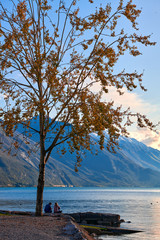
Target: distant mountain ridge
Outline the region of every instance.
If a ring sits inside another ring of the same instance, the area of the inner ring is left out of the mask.
[[[93,150],[98,151],[98,155],[92,155],[88,150],[82,157],[83,161],[78,173],[74,173],[74,168],[76,157],[74,153],[72,155],[69,151],[64,155],[58,154],[56,150],[53,151],[49,160],[46,166],[46,180],[45,182],[46,186],[64,185],[67,186],[73,185],[74,186],[121,187],[160,187],[160,151],[149,147],[138,141],[130,138],[120,137],[119,142],[120,149],[117,149],[116,154],[109,152],[105,149],[101,151],[96,143],[93,147]],[[28,157],[28,153],[37,138],[34,134],[30,140],[30,144],[26,145],[23,141],[21,134],[20,134],[23,130],[20,126],[17,131],[17,139],[21,144],[20,148],[17,152],[17,156],[12,156],[5,152],[8,146],[11,146],[13,139],[5,136],[0,129],[0,134],[3,138],[3,143],[0,150],[0,186],[36,186],[38,177],[39,152],[34,152]],[[95,133],[90,135],[94,143],[98,142],[98,137]],[[37,120],[32,120],[35,121],[30,123],[36,127],[39,126]],[[107,140],[107,131],[106,133],[106,142]]]
[[[149,147],[144,144],[140,142],[135,139],[129,138],[131,139],[126,139],[122,137],[120,137],[120,146],[122,150],[122,152],[136,163],[140,166],[147,168],[154,169],[152,170],[160,171],[160,151],[156,149]]]

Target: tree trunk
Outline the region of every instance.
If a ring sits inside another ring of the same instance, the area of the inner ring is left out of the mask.
[[[37,193],[36,208],[36,216],[42,216],[43,212],[43,194],[45,179],[45,154],[44,143],[45,139],[44,132],[44,116],[43,112],[40,112],[39,124],[40,130],[40,156],[39,173],[37,189]],[[41,91],[41,88],[41,86],[40,85],[40,89]],[[40,90],[40,94],[41,93],[40,95],[42,95]]]
[[[37,189],[37,194],[36,209],[36,216],[42,216],[43,212],[43,192],[44,188],[45,176],[45,157],[46,156],[42,155],[41,156],[39,167],[39,175]]]

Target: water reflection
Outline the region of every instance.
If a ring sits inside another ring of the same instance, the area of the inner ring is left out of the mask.
[[[159,228],[160,218],[160,189],[116,189],[94,188],[65,188],[61,189],[57,188],[46,188],[44,194],[44,205],[49,201],[57,201],[61,205],[63,212],[69,213],[70,212],[85,212],[90,211],[94,212],[111,213],[119,214],[124,221],[131,221],[131,223],[122,223],[120,227],[141,230],[144,232],[134,234],[118,236],[103,236],[103,239],[112,240],[152,240],[150,239],[159,240],[160,238],[160,232]],[[4,188],[0,188],[0,209],[5,210],[12,210],[33,211],[35,210],[36,188],[16,188],[12,189]]]

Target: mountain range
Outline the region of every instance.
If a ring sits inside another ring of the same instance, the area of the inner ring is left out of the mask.
[[[96,154],[86,151],[85,156],[82,152],[82,162],[78,172],[75,172],[74,169],[76,158],[75,154],[67,151],[65,155],[58,153],[56,149],[52,151],[52,153],[46,165],[46,173],[45,186],[59,186],[96,187],[160,187],[160,151],[147,146],[135,139],[123,137],[119,137],[119,150],[117,147],[116,153],[112,153],[104,149],[99,151],[98,144],[99,138],[96,133],[91,134],[91,139],[96,143],[93,147],[93,152],[99,152]],[[39,155],[39,151],[33,151],[30,155],[29,153],[35,144],[38,138],[35,134],[28,140],[30,144],[26,144],[21,134],[23,130],[20,125],[14,137],[7,137],[0,128],[0,187],[15,186],[36,186],[38,177]],[[15,137],[21,146],[16,151],[12,146]],[[31,126],[38,127],[38,120],[34,120],[31,122]],[[9,147],[12,153],[8,154],[8,149]],[[105,141],[107,141],[107,131]]]

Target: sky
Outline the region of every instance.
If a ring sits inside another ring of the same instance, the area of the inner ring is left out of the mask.
[[[148,35],[152,33],[151,40],[157,42],[156,46],[152,46],[144,47],[140,48],[142,55],[135,58],[126,54],[122,57],[118,63],[118,67],[122,69],[125,68],[131,71],[137,70],[139,73],[144,72],[143,80],[143,84],[148,90],[147,92],[143,92],[140,88],[138,88],[132,92],[127,92],[124,88],[125,94],[121,97],[117,95],[113,88],[110,93],[110,98],[115,101],[115,104],[118,105],[123,104],[123,106],[127,108],[129,107],[135,112],[139,112],[148,116],[152,122],[156,124],[160,121],[160,56],[160,30],[159,26],[160,22],[160,0],[132,0],[142,12],[138,20],[139,26],[139,30],[142,35]],[[129,129],[130,137],[133,137],[149,146],[153,147],[160,150],[160,126],[158,126],[156,132],[152,132],[146,129],[138,129],[135,125]],[[119,2],[119,0],[95,0],[94,2],[99,6],[101,3],[110,2],[113,6]],[[88,10],[85,4],[87,0],[80,0],[79,3],[84,15],[87,15]],[[108,98],[108,96],[103,95],[104,100]],[[7,0],[0,0],[3,4]]]
[[[125,108],[130,107],[133,111],[142,113],[149,117],[150,120],[156,125],[160,120],[160,59],[160,30],[159,26],[160,22],[160,0],[132,0],[142,12],[138,20],[139,26],[139,30],[143,35],[147,35],[151,34],[151,40],[157,43],[155,46],[151,46],[145,47],[140,48],[142,55],[135,57],[124,55],[117,65],[123,67],[130,70],[137,70],[139,73],[144,72],[143,79],[143,84],[147,89],[147,93],[138,88],[130,93],[125,90],[125,94],[122,96],[117,95],[116,91],[113,88],[110,94],[111,99],[114,100],[115,104],[120,105],[122,104]],[[160,126],[157,126],[155,133],[147,129],[138,129],[136,124],[129,129],[130,137],[133,137],[149,146],[160,150]]]
[[[156,46],[152,47],[143,48],[142,51],[143,55],[135,58],[130,58],[128,59],[124,57],[124,61],[129,65],[136,69],[137,71],[144,72],[143,81],[143,85],[147,88],[147,92],[144,92],[139,89],[135,90],[134,92],[125,94],[122,98],[114,98],[115,100],[120,101],[125,105],[131,107],[132,109],[147,115],[150,119],[152,121],[156,124],[160,121],[160,63],[159,59],[160,55],[160,31],[159,27],[160,21],[160,0],[135,0],[137,7],[142,8],[142,13],[138,20],[139,24],[139,28],[143,35],[152,34],[151,40],[157,42]],[[130,130],[130,136],[135,138],[141,141],[147,145],[156,148],[160,151],[160,127],[157,127],[157,132],[155,133],[150,131],[146,129],[138,129],[135,127]]]
[[[139,88],[131,92],[127,92],[124,88],[125,93],[123,96],[119,96],[113,88],[110,93],[110,98],[114,101],[116,105],[122,105],[127,108],[130,107],[132,111],[141,113],[145,115],[156,125],[160,120],[160,59],[160,30],[159,26],[160,22],[160,0],[132,0],[136,4],[138,9],[142,10],[140,17],[137,20],[140,34],[145,35],[151,35],[150,41],[156,42],[156,46],[151,46],[145,47],[143,46],[139,48],[142,53],[142,55],[135,57],[126,54],[118,61],[117,67],[122,70],[124,68],[132,72],[135,70],[139,73],[144,73],[143,78],[143,84],[147,91],[146,93]],[[155,148],[160,150],[160,126],[157,126],[156,130],[157,131],[153,132],[147,129],[138,129],[135,124],[128,129],[130,136],[142,142],[148,146]],[[111,2],[111,7],[117,4],[118,0],[110,0],[106,1],[102,0],[97,1],[95,0],[94,3],[99,4],[106,2]],[[84,16],[88,10],[85,6],[85,0],[81,0],[81,7],[83,8]],[[108,100],[108,95],[102,97]]]

